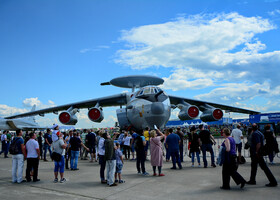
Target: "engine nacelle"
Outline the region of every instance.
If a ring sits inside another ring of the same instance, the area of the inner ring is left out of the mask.
[[[95,122],[99,122],[98,123],[102,121],[104,119],[104,115],[102,109],[97,107],[92,107],[94,108],[90,108],[88,112],[88,117],[91,121]]]
[[[181,120],[190,120],[196,118],[199,114],[199,110],[197,106],[191,105],[186,106],[184,105],[178,105],[179,109],[180,107],[180,113],[179,111],[178,118]]]
[[[65,111],[64,111],[60,113],[59,116],[59,120],[62,124],[67,125],[75,125],[77,122],[78,121],[76,116],[74,115],[76,114],[71,114],[71,112]]]
[[[216,121],[220,120],[223,116],[223,112],[222,110],[217,108],[212,108],[214,109],[209,109],[204,111],[202,115],[200,117],[201,120],[205,122]]]

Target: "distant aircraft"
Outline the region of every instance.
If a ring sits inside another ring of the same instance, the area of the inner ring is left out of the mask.
[[[101,122],[104,118],[103,111],[103,107],[116,106],[120,106],[120,109],[116,110],[120,128],[124,128],[133,127],[137,129],[144,129],[145,127],[149,127],[153,129],[155,124],[158,128],[163,128],[170,118],[171,113],[171,109],[179,108],[180,110],[178,117],[182,120],[187,120],[197,118],[199,115],[199,111],[202,111],[200,118],[203,122],[220,120],[223,116],[223,110],[234,112],[250,114],[257,114],[260,112],[235,107],[202,101],[168,95],[158,86],[164,82],[164,80],[158,77],[152,76],[134,75],[136,76],[124,76],[113,79],[109,82],[101,83],[101,85],[112,85],[124,88],[132,88],[132,93],[123,93],[111,96],[104,97],[78,102],[25,113],[6,117],[6,119],[12,119],[26,116],[37,115],[44,116],[44,114],[53,112],[54,114],[58,114],[58,111],[62,111],[58,116],[60,123],[67,125],[75,125],[77,122],[77,118],[75,115],[81,108],[88,108],[88,116],[91,121],[96,122]],[[135,91],[136,88],[140,88],[136,92]]]
[[[11,119],[0,118],[0,130],[9,130],[11,131],[19,129],[26,130],[41,129],[45,129],[48,127],[42,127],[37,124],[34,117],[23,117],[25,118]],[[31,110],[31,112],[34,112],[36,107],[35,105],[34,105]]]

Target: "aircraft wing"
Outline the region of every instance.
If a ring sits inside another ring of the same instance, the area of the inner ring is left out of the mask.
[[[226,111],[241,113],[248,114],[259,114],[260,112],[250,110],[246,109],[229,106],[221,104],[214,103],[203,101],[191,99],[185,98],[169,95],[170,100],[171,104],[177,105],[178,104],[182,103],[182,101],[186,101],[184,102],[188,103],[192,105],[195,105],[199,107],[204,105],[207,104],[216,108],[219,108]]]
[[[35,127],[31,126],[18,126],[17,129],[28,130],[44,130],[48,128],[48,127],[34,126]]]
[[[55,113],[59,111],[67,110],[71,107],[80,109],[81,108],[89,108],[94,107],[98,102],[99,104],[99,106],[104,107],[114,106],[125,105],[127,101],[125,92],[120,94],[110,96],[93,99],[79,102],[67,104],[55,107],[52,107],[44,109],[33,111],[21,114],[13,115],[14,116],[5,117],[5,119],[11,119],[41,114],[42,115],[48,113]]]

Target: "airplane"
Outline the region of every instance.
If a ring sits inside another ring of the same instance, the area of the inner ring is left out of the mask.
[[[14,131],[19,129],[26,130],[42,129],[46,129],[48,127],[42,127],[37,124],[34,117],[22,117],[24,118],[10,119],[0,118],[0,130],[5,130]],[[36,108],[36,105],[34,105],[31,110],[31,112],[34,112]]]
[[[91,121],[99,123],[104,119],[103,107],[116,106],[120,106],[120,108],[116,110],[119,126],[121,129],[134,128],[138,130],[148,127],[154,129],[155,125],[159,128],[163,128],[170,118],[171,113],[171,109],[179,108],[180,110],[178,116],[180,120],[190,120],[198,117],[201,110],[200,119],[205,122],[220,120],[223,116],[223,110],[234,112],[249,114],[257,114],[260,112],[220,104],[169,95],[162,89],[157,86],[163,84],[164,80],[158,77],[146,75],[132,75],[115,78],[108,82],[101,83],[101,86],[108,85],[124,88],[131,88],[133,92],[122,93],[114,95],[73,103],[63,105],[29,112],[11,116],[5,118],[10,119],[34,115],[44,116],[47,113],[53,113],[58,115],[58,118],[61,123],[67,125],[75,125],[78,120],[75,114],[81,109],[88,108],[88,117]]]

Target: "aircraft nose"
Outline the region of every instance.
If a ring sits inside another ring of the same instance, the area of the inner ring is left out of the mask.
[[[151,112],[154,114],[163,114],[164,112],[164,106],[162,102],[153,102],[151,106]]]

